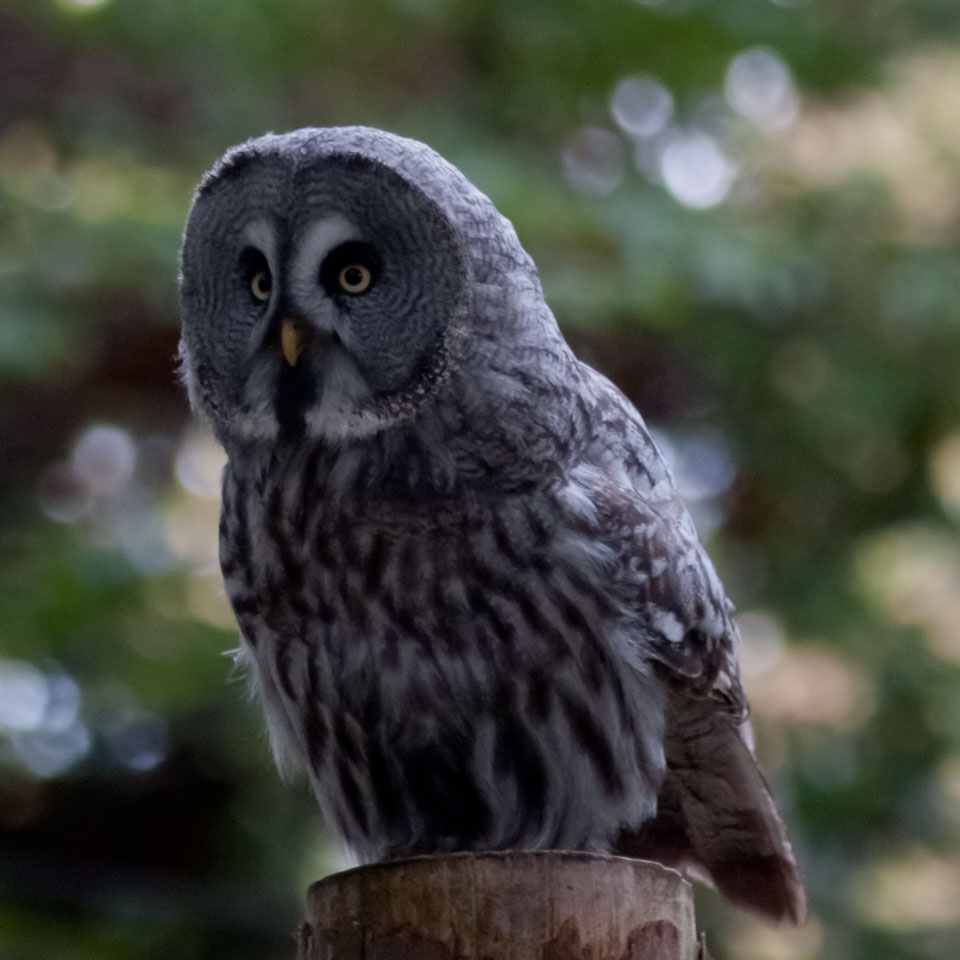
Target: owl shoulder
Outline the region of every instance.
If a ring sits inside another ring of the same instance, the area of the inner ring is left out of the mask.
[[[624,613],[612,643],[625,658],[646,670],[653,661],[672,681],[724,701],[729,712],[745,718],[747,708],[740,684],[737,660],[738,632],[733,617],[733,607],[684,505],[662,455],[641,416],[620,391],[601,375],[589,370],[589,406],[591,413],[591,439],[584,456],[570,469],[565,486],[570,512],[606,551],[607,575],[616,600]]]

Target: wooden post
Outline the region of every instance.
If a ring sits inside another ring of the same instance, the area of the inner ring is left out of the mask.
[[[696,960],[706,954],[697,942],[690,884],[674,871],[650,862],[593,854],[561,852],[506,852],[418,857],[372,865],[332,875],[312,885],[308,891],[307,918],[299,938],[298,960]]]

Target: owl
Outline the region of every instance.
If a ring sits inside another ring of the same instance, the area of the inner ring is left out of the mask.
[[[342,127],[269,134],[230,149],[199,183],[186,229],[181,262],[182,374],[193,405],[226,449],[219,548],[223,576],[280,771],[305,771],[326,820],[362,863],[449,850],[580,849],[656,860],[713,883],[731,900],[775,922],[800,922],[805,897],[784,827],[752,754],[732,610],[661,455],[639,413],[611,383],[573,355],[544,299],[536,269],[508,221],[457,169],[422,143],[370,128]]]

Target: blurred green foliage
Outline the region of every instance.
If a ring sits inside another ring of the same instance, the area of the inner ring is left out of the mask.
[[[763,759],[788,817],[808,883],[813,918],[801,931],[768,931],[704,893],[699,914],[716,957],[743,960],[950,958],[960,955],[960,48],[960,6],[949,0],[401,0],[0,0],[0,863],[0,958],[289,957],[303,886],[338,864],[303,785],[285,789],[273,772],[257,712],[221,651],[237,644],[215,571],[216,449],[193,428],[175,377],[177,249],[194,182],[227,146],[268,129],[364,122],[425,140],[460,166],[508,215],[540,267],[548,298],[578,352],[617,380],[659,431],[744,621],[743,665]],[[658,101],[617,101],[624,90],[656,92]]]

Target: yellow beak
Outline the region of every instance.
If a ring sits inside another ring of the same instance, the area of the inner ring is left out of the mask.
[[[296,366],[301,350],[300,334],[294,321],[287,319],[283,319],[281,327],[281,344],[283,355],[290,366]]]

